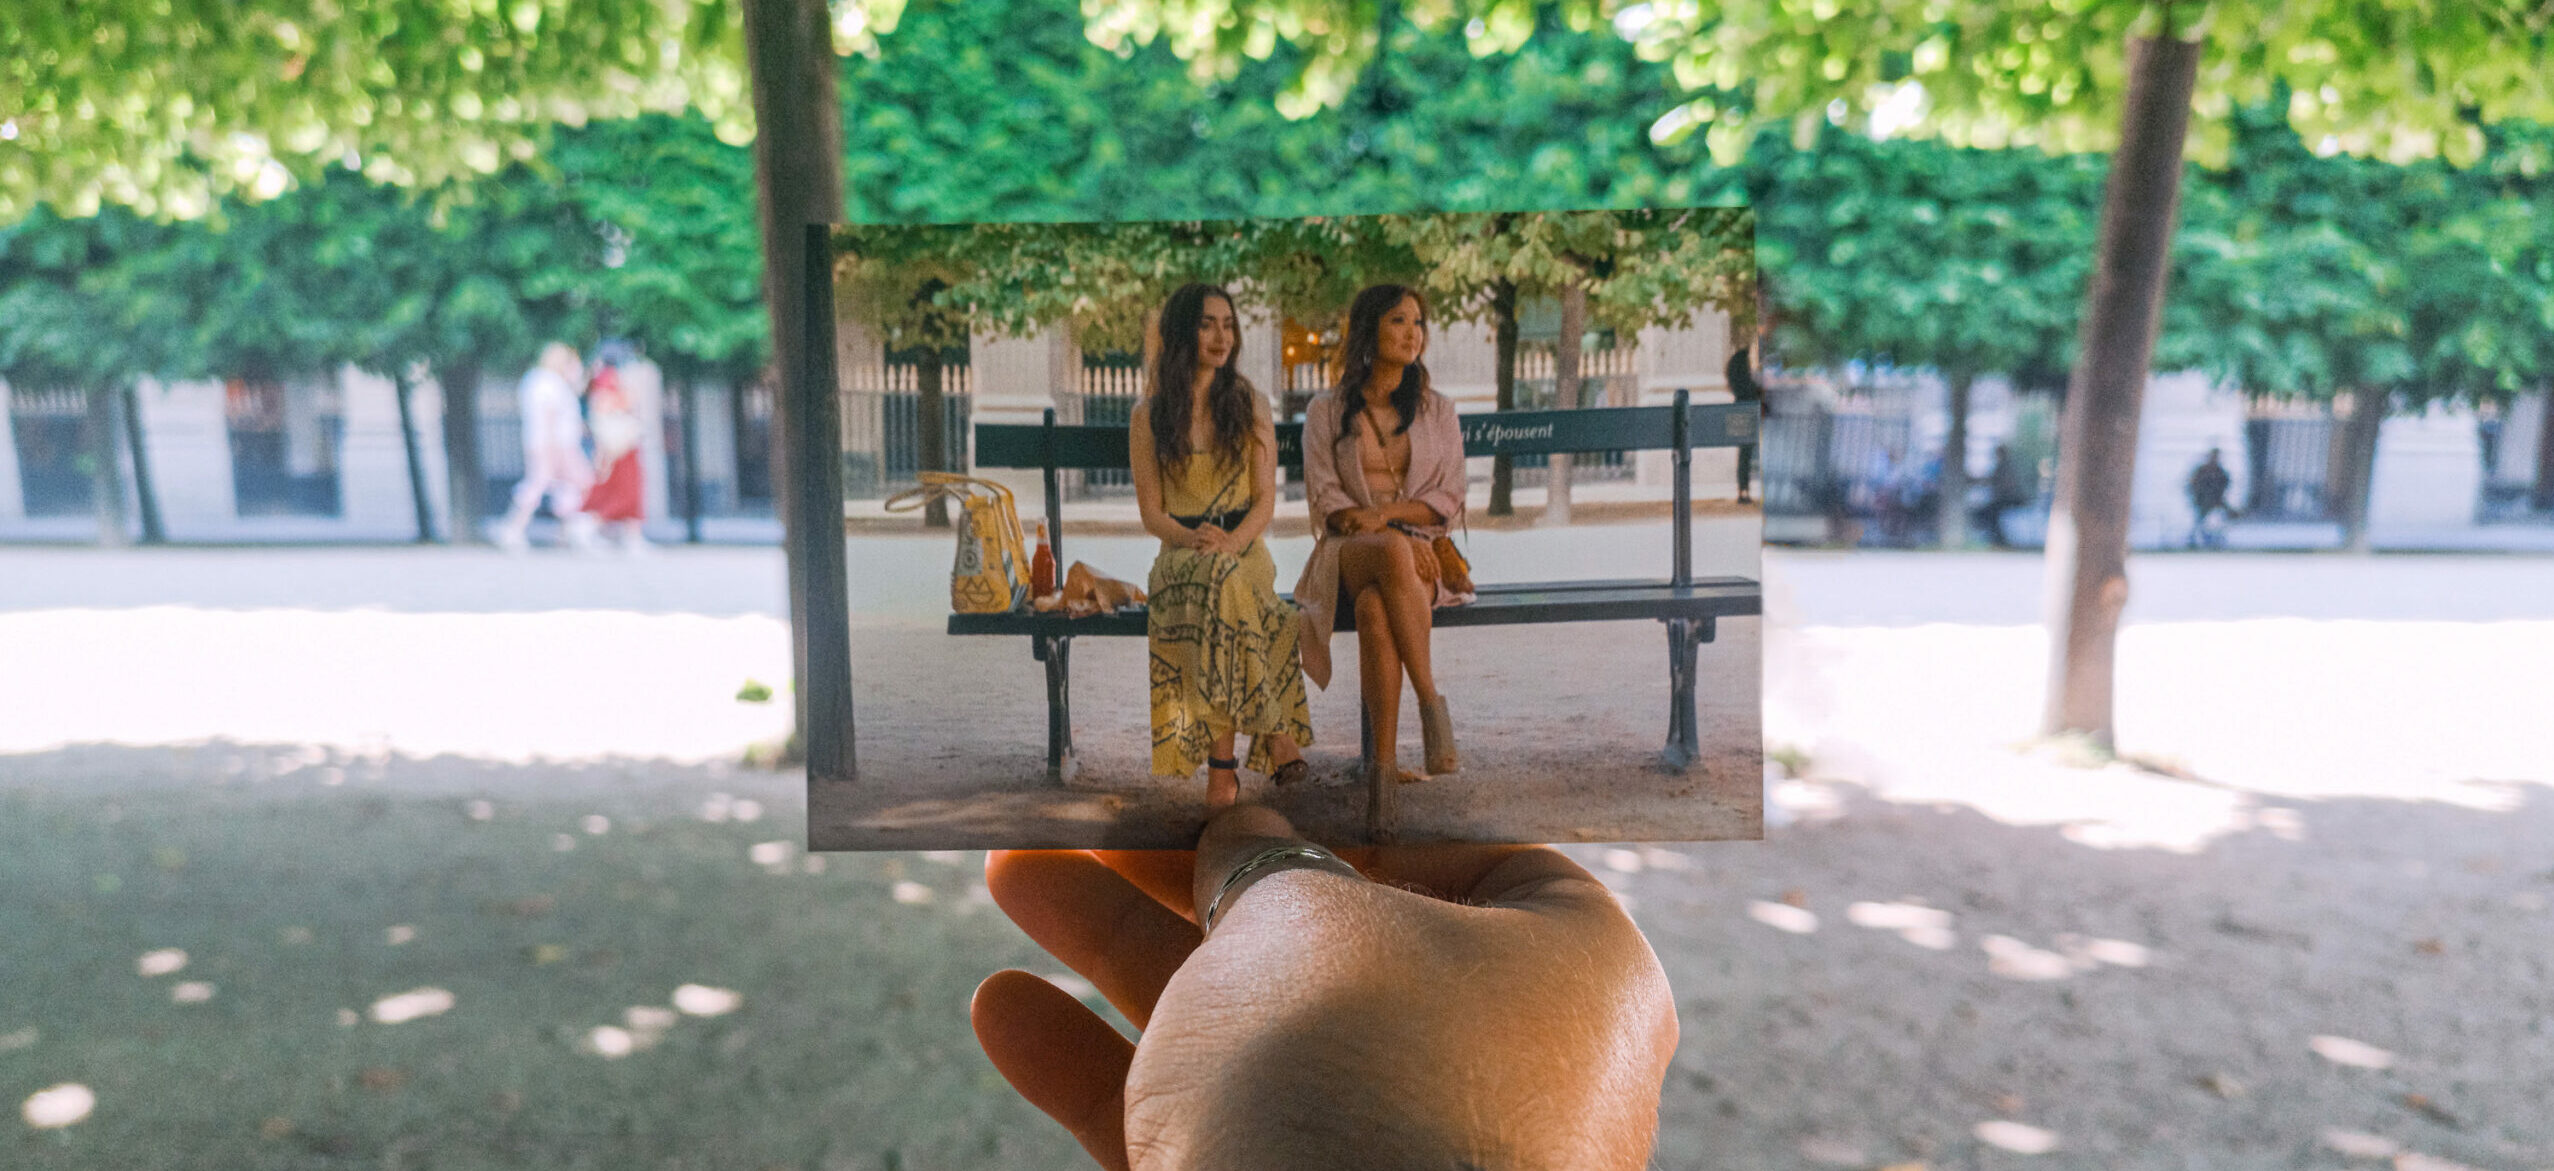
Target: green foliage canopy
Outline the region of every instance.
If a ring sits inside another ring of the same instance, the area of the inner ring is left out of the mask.
[[[581,232],[600,241],[599,255],[576,272],[576,285],[590,301],[605,332],[638,340],[671,373],[714,372],[732,380],[747,377],[766,361],[771,341],[760,286],[762,268],[753,199],[753,167],[750,151],[723,141],[708,120],[697,116],[646,115],[563,131],[538,162],[555,174],[527,169],[513,180],[524,188],[554,186],[573,205]]]
[[[1593,323],[1624,332],[1686,321],[1700,308],[1715,307],[1743,315],[1752,308],[1753,260],[1748,238],[1751,216],[1741,208],[1662,212],[1448,213],[1401,216],[1111,223],[853,226],[839,229],[845,311],[881,328],[890,347],[954,344],[976,327],[1027,336],[1055,324],[1070,325],[1087,348],[1135,349],[1147,314],[1179,286],[1194,280],[1220,284],[1302,320],[1323,320],[1342,312],[1357,289],[1376,283],[1415,283],[1430,290],[1440,318],[1473,319],[1489,310],[1486,289],[1501,279],[1535,291],[1575,284],[1588,289]]]
[[[1864,119],[1894,100],[1905,130],[1973,147],[2032,145],[2059,152],[2104,151],[2116,140],[2126,79],[2123,46],[2134,36],[2196,37],[2203,45],[2191,148],[2202,160],[2219,161],[2232,140],[2226,116],[2286,88],[2289,121],[2312,142],[2331,137],[2339,150],[2400,162],[2441,155],[2462,166],[2482,157],[2481,124],[2514,118],[2554,123],[2554,15],[2526,0],[2439,5],[2422,0],[2370,0],[2349,4],[2297,4],[2279,0],[2028,0],[1996,4],[1951,4],[1936,0],[1565,0],[1547,9],[1528,0],[1429,0],[1393,7],[1368,0],[1084,0],[1094,40],[1114,47],[1163,41],[1207,75],[1228,75],[1288,44],[1300,47],[1288,113],[1345,100],[1395,12],[1421,28],[1460,27],[1478,51],[1522,44],[1550,19],[1582,31],[1607,23],[1700,94],[1661,129],[1668,134],[1702,132],[1717,159],[1735,164],[1763,126]]]
[[[692,105],[709,112],[734,142],[750,137],[736,0],[262,0],[249,4],[170,4],[156,0],[98,0],[89,3],[17,4],[0,28],[0,223],[16,219],[41,200],[83,215],[109,203],[186,219],[206,214],[224,192],[270,197],[332,165],[352,161],[370,178],[400,185],[434,185],[454,177],[495,174],[507,161],[531,158],[550,126]]]
[[[19,386],[97,388],[122,386],[137,375],[174,364],[184,338],[169,333],[154,311],[169,293],[135,285],[128,272],[131,258],[164,249],[174,230],[116,208],[93,217],[65,217],[43,208],[0,230],[0,380]]]
[[[2542,129],[2522,123],[2496,127],[2480,165],[2460,171],[2434,159],[2396,166],[2359,158],[2317,156],[2281,121],[2276,104],[2237,114],[2228,167],[2192,178],[2180,240],[2175,295],[2169,302],[2157,359],[2167,365],[2202,369],[2260,396],[2327,398],[2353,390],[2387,389],[2408,405],[2440,398],[2479,402],[2542,386],[2554,369],[2554,175],[2529,174],[2524,157],[2546,140]]]
[[[1427,31],[1398,20],[1380,30],[1376,58],[1339,104],[1290,121],[1272,107],[1303,53],[1285,45],[1223,77],[1200,82],[1161,44],[1114,53],[1093,45],[1071,0],[1028,0],[1002,5],[916,0],[873,54],[848,58],[843,71],[850,218],[856,222],[919,222],[1233,219],[1237,217],[1383,214],[1418,210],[1551,210],[1735,201],[1732,191],[1692,171],[1694,148],[1653,144],[1646,128],[1684,98],[1669,67],[1640,60],[1630,43],[1553,24],[1514,51],[1475,58],[1459,29]]]
[[[1938,368],[1949,374],[2007,373],[2036,384],[2060,382],[2071,363],[2104,172],[2099,156],[1953,148],[1934,140],[1881,141],[1828,131],[1804,151],[1783,135],[1761,135],[1747,161],[1747,182],[1758,217],[1758,257],[1771,285],[1777,349],[1791,365],[1819,365],[1859,360]]]

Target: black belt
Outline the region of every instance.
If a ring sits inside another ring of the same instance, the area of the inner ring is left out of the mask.
[[[1174,515],[1170,518],[1188,529],[1195,529],[1211,523],[1225,532],[1234,532],[1247,517],[1250,509],[1241,509],[1195,516],[1182,516]]]

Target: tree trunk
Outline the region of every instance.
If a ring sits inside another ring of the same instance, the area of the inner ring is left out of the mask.
[[[2539,511],[2554,510],[2554,385],[2545,389],[2541,403],[2539,432],[2536,447],[2536,471],[2534,488],[2531,497],[2531,508]]]
[[[421,444],[417,434],[412,403],[413,379],[404,372],[394,377],[395,397],[416,527],[416,544],[436,543],[431,507],[422,460]]]
[[[702,542],[698,426],[701,417],[697,376],[688,362],[678,362],[674,389],[678,404],[682,469],[681,488],[687,543],[698,544]]]
[[[1579,285],[1570,285],[1561,290],[1561,319],[1555,359],[1556,408],[1573,409],[1583,405],[1580,400],[1581,343],[1586,327],[1586,290]],[[1568,525],[1571,521],[1574,460],[1571,453],[1554,453],[1547,458],[1547,506],[1539,522],[1548,525]]]
[[[1502,412],[1514,410],[1518,331],[1516,315],[1517,290],[1513,282],[1502,279],[1494,284],[1492,303],[1495,355],[1495,409]],[[1492,478],[1487,513],[1491,516],[1513,516],[1513,458],[1501,453],[1493,458]]]
[[[2115,639],[2128,590],[2125,566],[2139,419],[2168,271],[2199,44],[2171,37],[2159,39],[2136,38],[2128,46],[2129,77],[2121,137],[2107,176],[2096,260],[2079,333],[2081,358],[2070,375],[2056,495],[2046,541],[2052,643],[2045,731],[2081,733],[2106,749],[2113,744]]]
[[[120,463],[120,395],[116,390],[100,386],[86,390],[87,417],[83,429],[87,444],[92,483],[92,497],[99,544],[106,547],[122,547],[130,544]]]
[[[2344,548],[2351,553],[2370,553],[2368,522],[2374,463],[2389,395],[2382,391],[2364,390],[2353,393],[2352,411],[2342,430],[2338,477],[2331,476],[2335,517],[2340,523]]]
[[[917,465],[921,470],[950,471],[945,420],[944,367],[940,350],[926,345],[919,352],[916,363],[916,397],[918,448]],[[951,523],[947,499],[936,495],[927,498],[924,509],[924,522],[927,528],[949,528]]]
[[[133,385],[127,384],[120,391],[125,440],[133,467],[135,493],[141,520],[141,543],[148,545],[166,544],[166,536],[157,500],[144,437],[138,392]]]
[[[1938,528],[1940,546],[1947,550],[1959,550],[1968,546],[1967,506],[1970,484],[1966,459],[1969,442],[1969,421],[1973,375],[1966,372],[1952,372],[1948,379],[1948,427],[1937,488],[1939,493]]]
[[[481,526],[486,511],[483,496],[485,476],[479,444],[478,393],[480,369],[476,363],[462,363],[440,368],[434,372],[442,392],[443,440],[446,454],[449,514],[448,539],[457,544],[485,544]]]
[[[792,626],[795,732],[788,756],[805,760],[811,780],[850,778],[851,707],[848,683],[847,607],[839,459],[830,468],[807,466],[811,453],[839,448],[839,436],[822,434],[811,415],[830,415],[836,388],[809,385],[809,225],[835,223],[843,213],[843,145],[829,13],[825,0],[745,0],[744,31],[758,131],[753,143],[765,302],[771,322],[780,389],[775,406],[775,505],[783,525]],[[808,731],[816,720],[828,724],[827,754],[812,754]],[[812,673],[828,675],[825,697],[812,697]],[[836,486],[830,499],[808,487],[829,481]]]

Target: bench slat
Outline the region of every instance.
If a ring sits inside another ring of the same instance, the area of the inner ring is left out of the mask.
[[[1705,578],[1682,588],[1663,581],[1595,581],[1484,585],[1476,603],[1434,611],[1433,626],[1444,628],[1558,622],[1754,616],[1761,613],[1761,588],[1757,582],[1742,577]],[[947,630],[951,635],[1144,636],[1147,631],[1146,614],[1136,611],[1078,619],[1041,613],[952,614]],[[1341,629],[1353,629],[1353,616],[1342,615]]]
[[[1672,406],[1478,413],[1461,416],[1467,457],[1572,452],[1663,450],[1671,448]],[[1127,427],[1112,425],[979,424],[976,428],[975,464],[989,468],[1123,469],[1129,466]],[[1697,447],[1740,446],[1756,442],[1759,420],[1757,403],[1691,404],[1688,415],[1691,444]],[[1302,467],[1302,424],[1289,422],[1276,425],[1280,465],[1294,470]]]

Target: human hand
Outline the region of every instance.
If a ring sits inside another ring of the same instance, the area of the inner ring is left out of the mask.
[[[1333,529],[1344,535],[1359,535],[1381,531],[1385,523],[1379,510],[1361,507],[1352,507],[1333,514]]]
[[[1239,554],[1241,544],[1227,531],[1211,523],[1198,525],[1193,531],[1197,540],[1192,547],[1202,552],[1217,554]]]
[[[970,1012],[980,1045],[1018,1093],[1065,1126],[1104,1168],[1511,1165],[1636,1169],[1647,1159],[1678,1024],[1664,974],[1645,940],[1605,887],[1556,850],[1532,846],[1445,846],[1342,852],[1372,882],[1296,862],[1257,871],[1223,897],[1212,938],[1202,942],[1194,908],[1212,903],[1226,876],[1270,845],[1299,841],[1282,815],[1245,805],[1217,817],[1194,852],[1001,851],[988,857],[987,882],[997,903],[1033,940],[1096,987],[1142,1034],[1132,1045],[1074,997],[1023,971],[998,972],[979,986]]]

